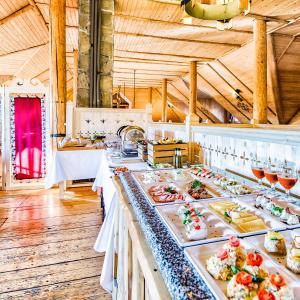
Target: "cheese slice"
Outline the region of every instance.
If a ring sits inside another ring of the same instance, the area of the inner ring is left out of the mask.
[[[263,230],[268,228],[265,224],[261,219],[257,219],[255,220],[243,223],[238,224],[238,228],[243,232],[253,232]]]
[[[255,215],[251,215],[253,216],[244,217],[233,219],[232,220],[233,223],[238,224],[245,223],[257,220],[259,220]]]

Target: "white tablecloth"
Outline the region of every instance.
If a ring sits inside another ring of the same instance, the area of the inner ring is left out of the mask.
[[[101,149],[97,150],[82,150],[62,151],[58,151],[54,152],[54,154],[51,166],[45,180],[45,186],[47,189],[52,187],[55,184],[67,180],[75,180],[84,179],[95,178],[99,169],[99,167],[106,156],[106,151]]]
[[[103,189],[104,206],[107,214],[96,241],[94,247],[95,251],[100,252],[106,252],[101,274],[100,281],[101,286],[108,292],[112,292],[113,282],[113,265],[114,243],[114,223],[115,217],[118,198],[117,192],[112,179],[112,174],[109,168],[111,164],[106,158],[101,161],[101,163],[93,186],[93,190],[96,191],[98,187],[102,187]],[[118,165],[126,166],[130,170],[147,170],[151,169],[146,163],[142,162],[138,162],[135,160],[126,160]]]

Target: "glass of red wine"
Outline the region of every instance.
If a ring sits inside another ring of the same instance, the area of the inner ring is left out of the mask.
[[[278,175],[278,180],[282,187],[285,189],[286,197],[285,199],[289,202],[291,202],[295,201],[290,195],[290,190],[295,186],[298,181],[300,175],[299,171],[294,164],[288,164],[286,161],[281,167],[279,172]]]
[[[271,195],[275,195],[276,193],[276,185],[278,181],[278,166],[270,161],[266,164],[264,172],[265,177],[270,184],[271,186]]]
[[[259,189],[263,190],[262,181],[262,180],[265,176],[264,169],[265,171],[265,162],[262,160],[257,158],[253,160],[252,161],[251,167],[253,175],[257,178],[259,186]]]

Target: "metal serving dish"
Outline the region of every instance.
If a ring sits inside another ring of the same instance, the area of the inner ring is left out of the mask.
[[[224,300],[228,299],[226,295],[227,282],[219,280],[214,279],[206,269],[206,263],[207,259],[216,253],[227,241],[222,241],[211,244],[200,245],[186,248],[184,250],[185,254],[197,270],[201,275],[201,276],[213,293],[218,300]],[[293,277],[283,269],[279,271],[284,276],[288,286],[294,290],[295,299],[300,299],[295,295],[299,295],[300,291],[300,281],[295,281]],[[270,273],[277,273],[279,268],[278,264],[277,264],[267,255],[263,252],[260,252],[264,259],[263,267]],[[254,246],[245,240],[241,240],[241,244],[244,246],[247,251],[252,251],[257,250]]]
[[[198,240],[189,240],[186,235],[185,227],[180,218],[177,214],[178,209],[183,204],[178,204],[168,205],[156,207],[157,212],[161,219],[170,231],[180,247],[185,247],[202,244],[215,242],[216,241],[226,240],[229,236],[237,234],[229,225],[222,221],[217,217],[213,214],[198,201],[197,203],[192,203],[195,207],[200,209],[204,217],[204,221],[206,224],[208,232],[208,235],[206,239]]]

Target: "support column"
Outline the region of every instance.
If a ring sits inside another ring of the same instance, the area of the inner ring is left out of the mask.
[[[190,90],[189,109],[189,114],[196,114],[197,110],[197,63],[196,61],[192,61],[191,63],[190,61]]]
[[[256,19],[254,23],[254,36],[255,58],[254,69],[254,82],[253,105],[253,124],[267,124],[267,42],[266,21],[261,19]]]
[[[73,66],[74,64],[73,73],[73,102],[75,108],[76,106],[77,100],[77,96],[78,78],[78,50],[74,50],[73,53],[73,61],[74,59]]]
[[[65,134],[66,128],[65,129],[66,111],[66,84],[67,86],[66,77],[66,8],[66,0],[50,0],[50,31],[51,59],[50,63],[51,69],[51,77],[50,81],[51,91],[51,95],[53,103],[53,133],[58,134]]]
[[[161,118],[162,122],[167,122],[167,80],[165,77],[162,81],[162,114]]]
[[[152,88],[151,86],[148,90],[148,104],[151,104],[152,106]]]

